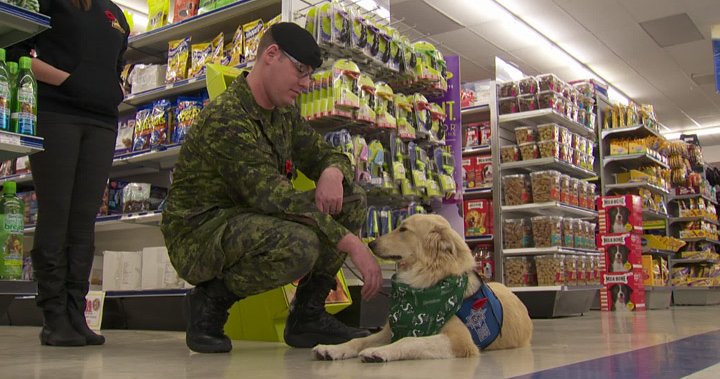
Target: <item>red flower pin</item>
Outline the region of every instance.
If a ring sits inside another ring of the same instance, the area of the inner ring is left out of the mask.
[[[112,22],[116,21],[116,19],[113,13],[107,10],[106,9],[105,14],[108,20]]]

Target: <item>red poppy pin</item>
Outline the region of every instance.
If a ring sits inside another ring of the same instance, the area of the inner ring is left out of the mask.
[[[116,18],[113,13],[108,10],[104,12],[107,19],[111,22],[111,26],[125,35],[125,31],[120,24]]]

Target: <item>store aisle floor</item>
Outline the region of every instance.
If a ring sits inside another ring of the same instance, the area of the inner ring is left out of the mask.
[[[476,359],[463,359],[395,362],[382,364],[363,364],[358,361],[322,362],[311,360],[310,350],[289,348],[283,344],[234,341],[233,353],[214,355],[191,354],[184,344],[184,333],[170,332],[114,330],[104,331],[109,343],[102,347],[56,348],[39,346],[37,327],[0,327],[0,378],[251,378],[255,379],[324,378],[340,379],[361,378],[454,378],[494,378],[507,377],[544,378],[676,378],[690,375],[694,378],[716,378],[720,376],[720,307],[677,307],[667,310],[656,310],[638,314],[590,312],[584,316],[534,321],[535,331],[532,348],[487,352]]]

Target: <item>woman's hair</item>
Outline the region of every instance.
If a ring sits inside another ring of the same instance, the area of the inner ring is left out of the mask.
[[[70,0],[73,5],[78,8],[82,9],[86,11],[90,9],[92,1],[93,0]]]

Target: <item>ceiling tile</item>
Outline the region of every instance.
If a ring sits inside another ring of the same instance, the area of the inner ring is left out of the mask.
[[[685,13],[681,13],[673,15],[643,22],[640,25],[660,47],[665,47],[683,44],[700,40],[704,38],[690,17]]]
[[[409,25],[421,33],[429,35],[442,33],[462,28],[462,25],[442,14],[424,2],[417,0],[397,4],[393,8],[393,17],[400,20]]]
[[[472,26],[492,21],[497,19],[498,15],[485,7],[485,3],[489,3],[489,0],[426,0],[424,1],[465,26]]]
[[[686,74],[710,74],[714,72],[713,58],[711,42],[706,40],[691,43],[669,47],[665,49],[668,53],[683,70]]]

